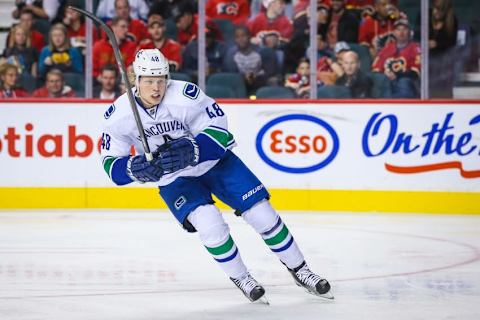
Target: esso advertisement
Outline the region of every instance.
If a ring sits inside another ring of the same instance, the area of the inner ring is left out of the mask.
[[[303,114],[290,114],[273,119],[262,127],[257,136],[256,141],[256,148],[258,153],[262,160],[273,168],[285,172],[295,174],[307,173],[319,170],[329,165],[336,156],[339,149],[339,141],[337,133],[331,125],[325,121],[317,117]]]

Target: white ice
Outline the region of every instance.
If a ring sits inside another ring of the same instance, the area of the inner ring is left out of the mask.
[[[280,213],[303,251],[311,268],[330,280],[336,300],[327,301],[308,294],[295,285],[287,271],[249,226],[229,212],[225,213],[231,232],[250,271],[265,286],[271,306],[250,303],[223,273],[197,239],[197,235],[184,232],[166,211],[0,211],[0,320],[7,320],[114,320],[201,319],[386,319],[390,320],[431,319],[480,319],[480,216],[444,215],[292,212]]]

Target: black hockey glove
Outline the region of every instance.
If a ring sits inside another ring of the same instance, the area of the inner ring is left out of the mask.
[[[145,155],[139,155],[131,157],[127,163],[127,173],[130,178],[135,181],[143,183],[148,182],[158,182],[163,175],[164,171],[162,168],[159,158],[155,158],[150,162],[146,160]]]
[[[165,173],[172,173],[180,170],[185,168],[189,166],[194,166],[198,163],[199,159],[199,150],[198,146],[196,142],[193,138],[188,137],[184,137],[169,142],[159,148],[162,150],[157,150],[161,165]]]

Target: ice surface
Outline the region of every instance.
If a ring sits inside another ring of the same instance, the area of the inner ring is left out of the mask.
[[[282,216],[304,253],[311,268],[330,280],[336,300],[328,301],[312,296],[297,287],[284,267],[268,249],[257,234],[242,220],[229,212],[225,213],[231,232],[250,271],[265,286],[271,306],[250,303],[223,273],[197,239],[197,235],[184,232],[167,211],[0,211],[0,320],[78,320],[237,319],[386,319],[390,320],[433,319],[480,319],[480,216],[346,213],[283,212]]]

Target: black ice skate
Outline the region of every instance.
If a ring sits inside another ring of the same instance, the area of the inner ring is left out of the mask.
[[[269,304],[267,300],[264,295],[265,293],[265,289],[248,273],[241,278],[236,279],[230,278],[235,285],[239,288],[248,299],[252,302],[259,300],[264,303]]]
[[[334,299],[334,298],[330,290],[331,289],[330,285],[327,280],[314,273],[310,270],[305,261],[301,265],[293,270],[292,269],[288,269],[292,275],[297,285],[301,287],[305,288],[308,293],[324,298],[329,299]]]

